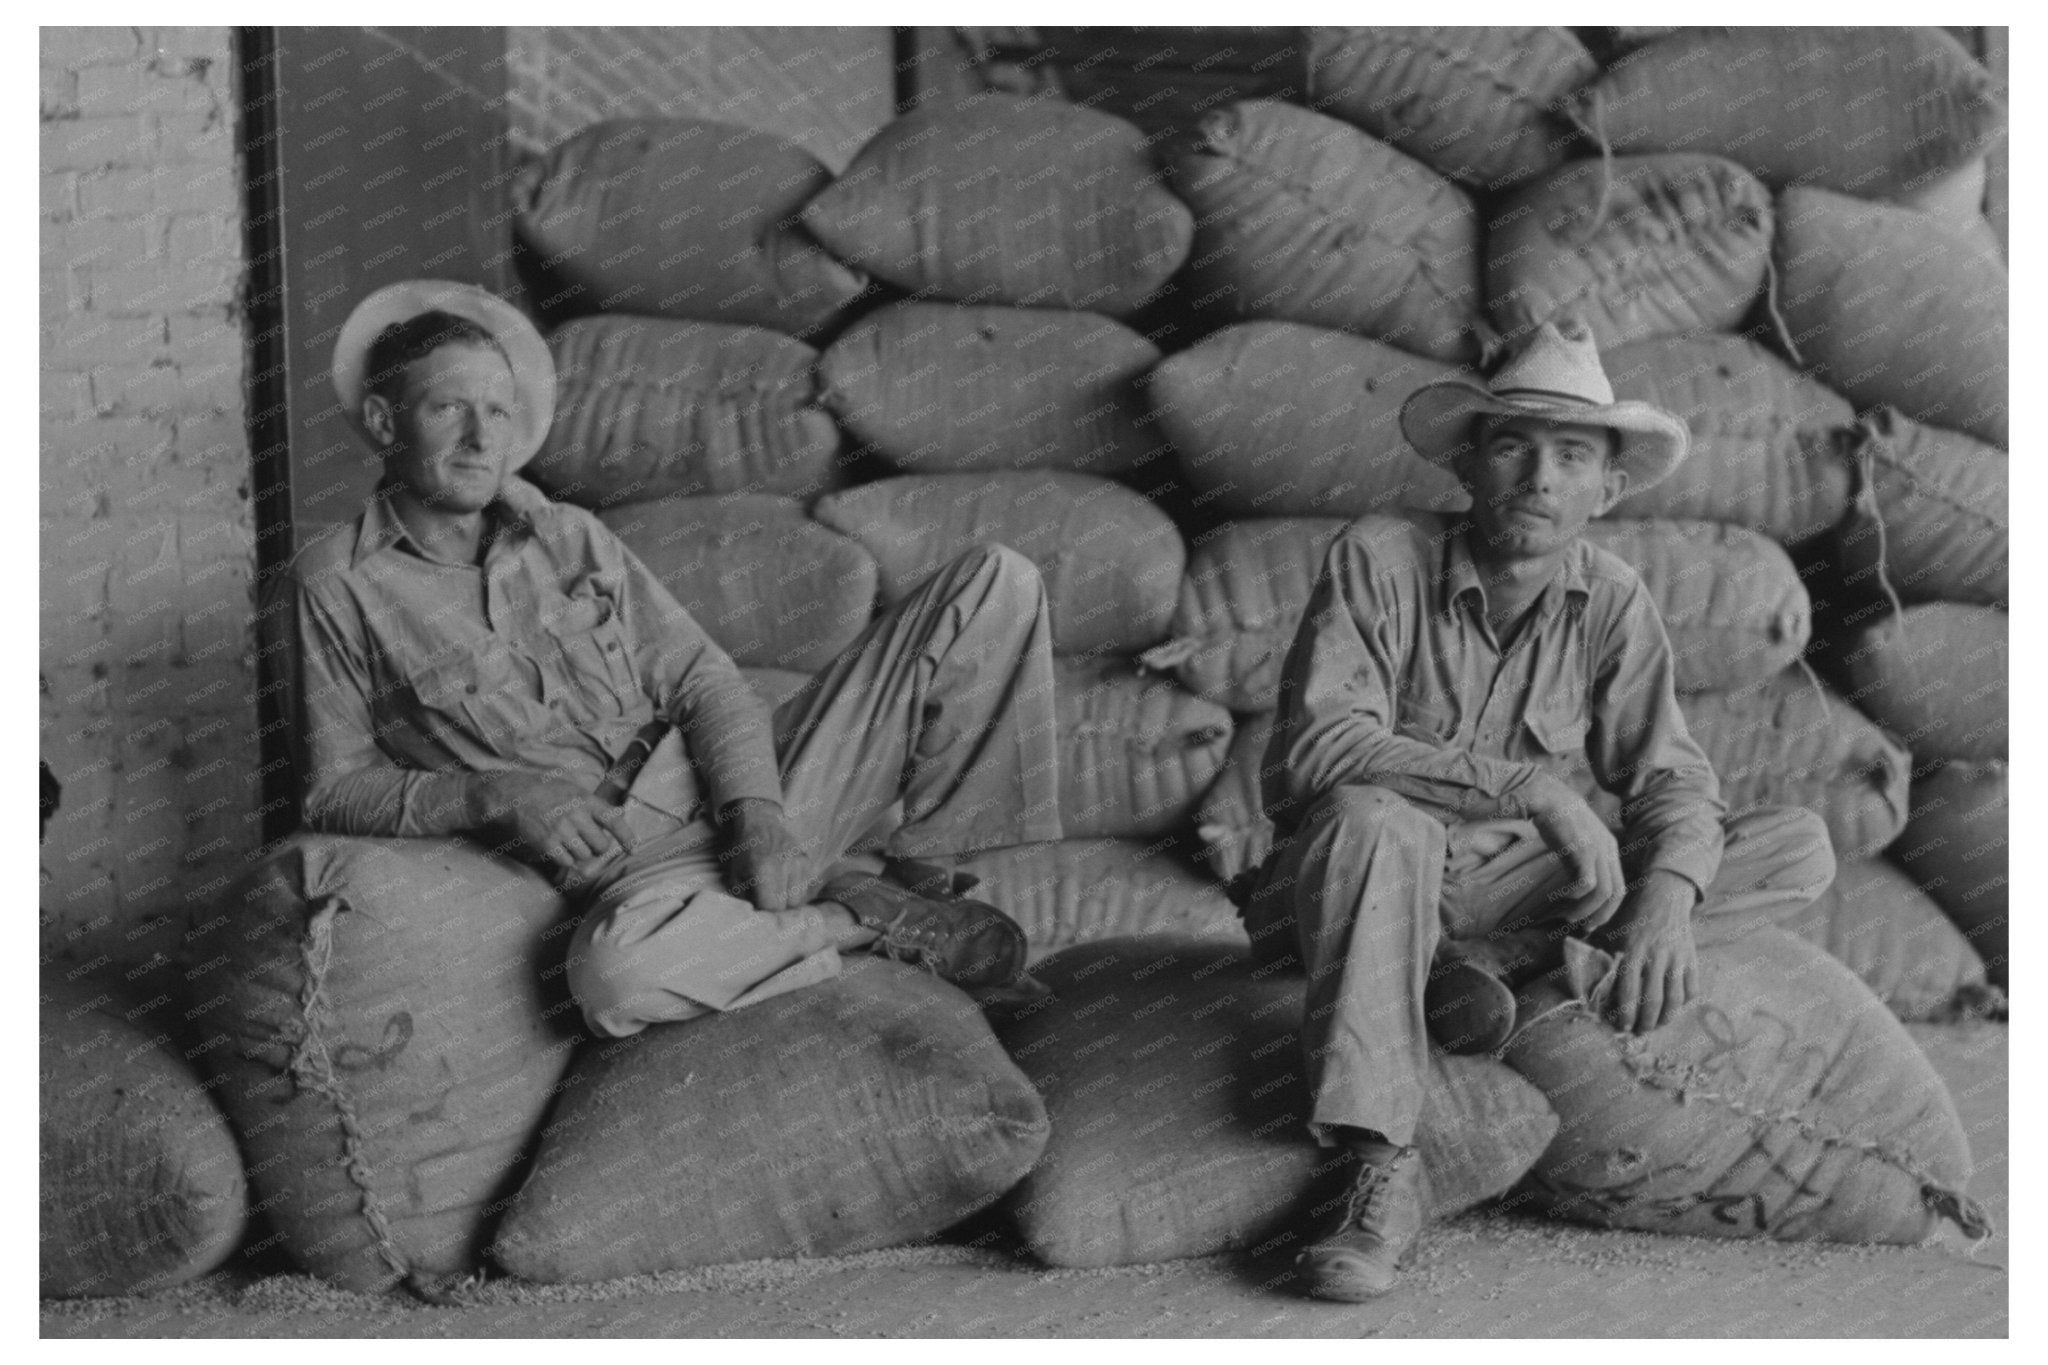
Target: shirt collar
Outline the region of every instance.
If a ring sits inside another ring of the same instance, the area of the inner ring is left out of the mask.
[[[1454,521],[1445,540],[1445,557],[1441,577],[1442,591],[1437,610],[1449,614],[1459,599],[1468,593],[1477,594],[1483,612],[1486,601],[1485,588],[1467,544],[1467,535],[1472,527],[1470,521]],[[1581,537],[1569,547],[1556,574],[1545,588],[1543,596],[1547,598],[1554,590],[1589,598],[1590,590],[1584,573],[1588,547]]]
[[[351,559],[352,569],[368,557],[383,550],[403,546],[426,558],[390,504],[391,484],[382,481],[365,506]],[[509,475],[489,508],[505,536],[538,535],[552,505],[543,493],[524,479]]]

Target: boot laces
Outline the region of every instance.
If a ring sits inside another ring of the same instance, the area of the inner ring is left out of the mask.
[[[1410,1159],[1409,1153],[1404,1152],[1383,1163],[1363,1162],[1363,1169],[1348,1192],[1344,1223],[1348,1226],[1367,1227],[1369,1218],[1380,1209],[1391,1186],[1396,1167]]]

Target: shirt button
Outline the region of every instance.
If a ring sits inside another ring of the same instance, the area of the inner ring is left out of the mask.
[[[474,695],[478,693],[479,689],[477,683],[471,682],[465,685],[465,691],[469,694]]]

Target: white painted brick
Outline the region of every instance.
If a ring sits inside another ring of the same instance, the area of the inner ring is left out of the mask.
[[[78,177],[75,172],[45,170],[40,177],[40,214],[47,219],[67,219],[78,212]],[[46,223],[44,232],[51,231]]]
[[[39,114],[44,119],[70,116],[77,114],[77,77],[75,71],[45,64],[40,69]]]
[[[89,313],[62,316],[44,338],[43,365],[86,370],[109,365],[146,366],[166,348],[166,329],[162,318],[118,318]]]
[[[154,27],[143,35],[146,43],[160,62],[167,58],[198,58],[219,69],[213,73],[213,79],[225,82],[225,66],[233,59],[230,30],[223,26]]]
[[[125,64],[82,69],[77,76],[77,105],[85,113],[145,112],[186,113],[207,111],[215,106],[215,95],[203,81],[175,72],[167,74],[139,65]]]
[[[231,161],[235,146],[231,121],[221,111],[210,113],[181,113],[156,115],[157,133],[155,151],[159,164],[169,166],[191,163],[225,164]]]
[[[87,375],[45,368],[40,375],[39,394],[40,411],[44,414],[58,419],[92,412],[93,402]]]
[[[190,261],[207,260],[239,260],[243,254],[239,220],[225,215],[179,214],[170,220],[166,250],[174,259]]]
[[[148,267],[90,269],[86,275],[89,303],[96,310],[114,314],[143,315],[192,310],[217,305],[231,297],[238,273],[232,265],[220,262],[192,263],[162,261]]]
[[[141,57],[143,50],[140,31],[127,27],[45,27],[40,29],[42,65],[72,69],[104,64],[125,62]]]
[[[79,211],[87,215],[107,212],[137,214],[153,209],[168,211],[234,211],[237,189],[229,161],[207,166],[154,164],[148,169],[126,169],[82,175],[79,181]]]
[[[40,125],[41,168],[44,172],[146,165],[156,156],[159,144],[158,130],[137,116],[124,114],[47,120]]]

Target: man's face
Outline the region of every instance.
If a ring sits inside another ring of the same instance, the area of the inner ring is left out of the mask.
[[[1616,435],[1606,428],[1518,415],[1479,418],[1476,449],[1457,458],[1455,470],[1473,497],[1472,517],[1489,554],[1496,559],[1538,559],[1563,549],[1581,533],[1589,520],[1612,506],[1626,490],[1628,474],[1615,466]]]
[[[506,360],[490,346],[463,342],[444,345],[407,365],[399,400],[395,405],[375,393],[365,398],[365,423],[385,450],[387,471],[424,505],[438,511],[465,513],[481,511],[500,492],[515,439],[516,386]]]

